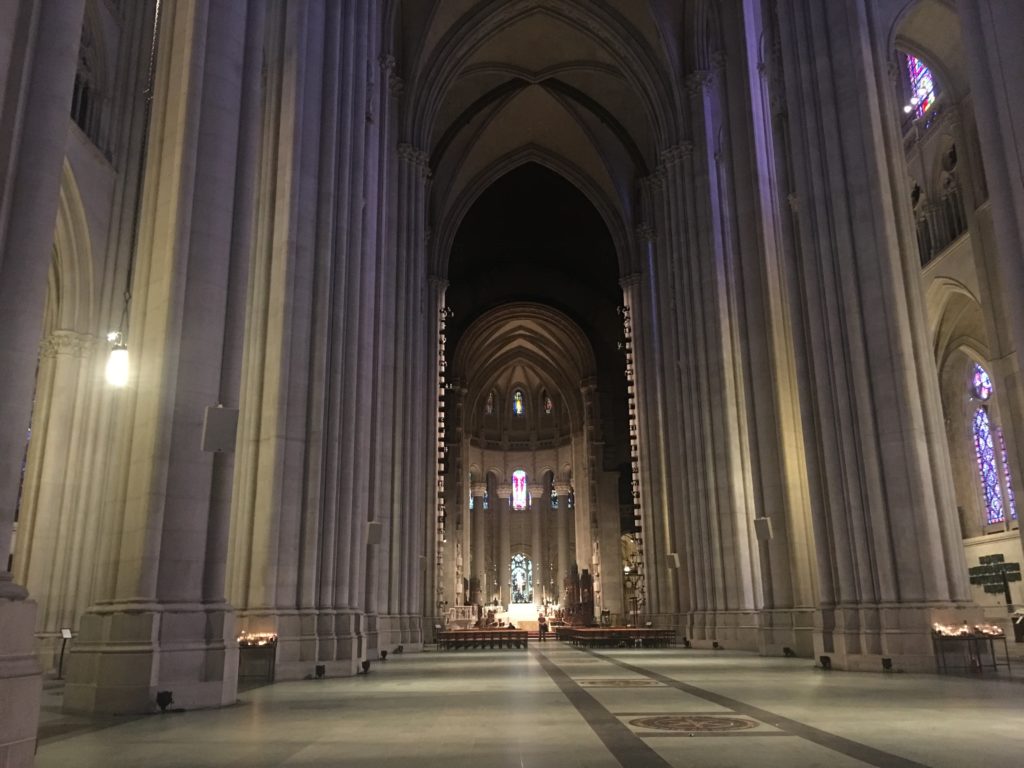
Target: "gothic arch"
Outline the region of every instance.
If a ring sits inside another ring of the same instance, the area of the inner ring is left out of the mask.
[[[568,180],[588,199],[598,212],[607,227],[617,254],[620,274],[630,274],[637,257],[632,240],[629,236],[622,210],[587,173],[573,163],[541,146],[531,144],[522,147],[500,158],[475,176],[449,207],[440,223],[436,249],[432,257],[432,267],[437,275],[447,275],[452,245],[460,225],[474,203],[487,188],[512,170],[531,162],[542,166]]]

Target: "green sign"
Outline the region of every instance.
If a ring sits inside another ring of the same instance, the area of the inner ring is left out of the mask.
[[[970,583],[983,586],[985,592],[994,594],[1005,593],[1009,601],[1008,583],[1022,580],[1021,563],[1005,563],[1003,554],[995,554],[978,558],[981,565],[969,568]]]

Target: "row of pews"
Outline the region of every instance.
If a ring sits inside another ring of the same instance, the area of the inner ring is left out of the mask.
[[[476,648],[520,648],[527,649],[529,631],[524,629],[490,629],[439,630],[437,634],[438,647],[442,650],[456,650]]]
[[[556,628],[557,640],[567,641],[577,646],[592,648],[638,647],[645,648],[671,647],[675,640],[675,629],[669,629],[638,627],[577,627],[565,626]]]

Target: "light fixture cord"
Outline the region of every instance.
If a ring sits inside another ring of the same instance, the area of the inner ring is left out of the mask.
[[[154,12],[150,49],[147,67],[146,85],[144,93],[143,130],[141,140],[133,215],[132,237],[125,279],[122,313],[118,327],[119,343],[124,344],[127,337],[129,313],[132,296],[132,287],[136,252],[138,247],[139,229],[150,125],[152,103],[154,86],[156,61],[159,39],[161,12],[161,0],[156,0]]]

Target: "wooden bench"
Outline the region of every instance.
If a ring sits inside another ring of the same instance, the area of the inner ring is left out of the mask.
[[[649,648],[670,646],[675,642],[675,629],[628,627],[573,627],[559,633],[559,638],[571,641],[573,645],[590,648],[595,647],[607,648],[612,647],[638,647]]]
[[[442,650],[462,650],[476,648],[502,649],[507,648],[528,648],[529,630],[503,629],[482,629],[448,630],[437,631],[438,648]]]

